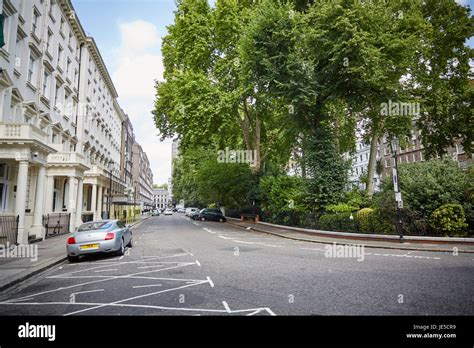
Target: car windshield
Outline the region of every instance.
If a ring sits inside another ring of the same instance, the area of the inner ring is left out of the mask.
[[[95,230],[105,230],[111,227],[113,224],[112,222],[102,221],[100,222],[94,222],[86,223],[82,225],[78,228],[78,232],[88,231]]]

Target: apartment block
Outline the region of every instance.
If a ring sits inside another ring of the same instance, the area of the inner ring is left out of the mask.
[[[118,94],[94,39],[86,34],[75,12],[70,0],[0,0],[0,5],[3,11],[5,43],[0,52],[0,245],[6,241],[25,244],[31,239],[46,238],[71,231],[84,221],[106,218],[127,219],[130,215],[127,205],[132,205],[132,175],[133,127],[117,101]],[[149,183],[151,171],[148,164],[144,169],[144,182]],[[15,234],[11,234],[11,226],[15,226]],[[142,150],[141,157],[146,158]]]

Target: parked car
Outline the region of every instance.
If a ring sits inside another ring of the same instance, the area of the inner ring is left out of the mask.
[[[179,208],[178,211],[178,213],[185,213],[185,209],[183,208]]]
[[[173,213],[171,209],[166,209],[163,214],[166,215],[172,215]]]
[[[154,216],[159,216],[160,214],[159,210],[155,210],[153,211],[152,211],[151,215]]]
[[[194,212],[189,216],[191,218],[189,219],[195,220],[199,220],[199,218],[200,210],[198,210]]]
[[[67,240],[66,248],[68,260],[71,262],[77,261],[81,255],[97,253],[109,253],[117,255],[123,255],[126,246],[131,247],[133,243],[132,232],[129,226],[118,220],[99,220],[85,223],[79,226],[76,230]]]
[[[226,222],[226,218],[225,217],[219,209],[205,208],[200,211],[198,216],[197,219],[203,221],[210,220],[208,221],[213,221]]]
[[[189,207],[185,209],[185,215],[189,217],[191,217],[194,213],[199,212],[199,209],[195,207]]]

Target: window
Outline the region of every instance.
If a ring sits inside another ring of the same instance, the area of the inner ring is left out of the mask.
[[[35,7],[33,10],[32,28],[32,33],[38,36],[39,32],[39,19],[41,15]]]
[[[66,75],[69,79],[70,75],[70,71],[71,61],[68,57],[67,62],[66,71]]]
[[[60,44],[59,46],[58,44],[58,54],[57,65],[60,66],[61,66],[62,59],[63,53],[63,49]]]
[[[37,67],[37,58],[32,54],[34,53],[30,52],[29,62],[28,66],[27,81],[33,85],[35,86],[35,82]]]
[[[78,77],[78,71],[76,68],[74,71],[74,86],[77,87]]]
[[[52,39],[53,34],[51,30],[48,28],[47,34],[46,49],[47,52],[50,52],[50,50]]]
[[[61,107],[60,102],[61,104],[61,85],[56,81],[55,93],[54,104],[55,107],[59,108]]]
[[[68,45],[71,45],[72,41],[72,36],[73,36],[72,32],[69,32],[68,39]]]
[[[62,34],[63,32],[65,22],[64,18],[61,18],[60,23],[60,27],[59,29]]]
[[[43,81],[43,87],[42,92],[43,96],[44,96],[49,99],[50,89],[50,76],[51,76],[49,72],[45,70],[44,72]]]

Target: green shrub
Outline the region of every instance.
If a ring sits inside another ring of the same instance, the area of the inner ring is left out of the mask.
[[[357,214],[358,224],[359,222],[359,228],[361,232],[375,232],[375,226],[374,221],[375,223],[374,214],[374,209],[368,208],[364,208],[360,210],[359,210]]]
[[[358,210],[358,207],[345,203],[337,203],[339,204],[334,204],[326,206],[326,211],[332,213],[351,212]]]
[[[447,236],[462,236],[467,235],[467,227],[466,220],[463,208],[460,204],[445,204],[436,209],[431,215],[430,223],[432,227],[439,231],[443,232]]]

